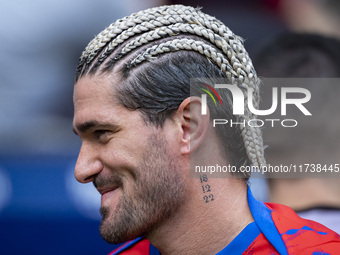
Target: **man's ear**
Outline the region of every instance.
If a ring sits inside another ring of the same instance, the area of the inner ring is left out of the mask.
[[[187,154],[192,153],[204,140],[209,127],[210,115],[208,109],[206,115],[202,115],[201,111],[202,105],[201,98],[197,97],[189,97],[184,100],[179,107],[176,114],[181,124],[182,133],[181,144],[181,154]]]

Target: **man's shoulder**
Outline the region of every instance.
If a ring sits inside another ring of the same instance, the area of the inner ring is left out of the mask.
[[[304,252],[327,252],[330,254],[338,254],[340,250],[340,236],[336,233],[328,228],[319,223],[299,217],[291,208],[280,204],[270,203],[264,203],[270,210],[272,219],[288,250],[288,255],[295,251],[297,255]]]
[[[278,231],[279,235],[282,239],[287,250],[288,254],[339,254],[340,248],[340,238],[339,234],[316,222],[299,217],[291,208],[280,204],[269,203],[265,203],[265,205],[270,211],[271,217]],[[123,255],[158,255],[160,254],[156,248],[152,246],[148,240],[143,238],[139,238],[122,244],[108,255],[114,255],[118,254]],[[267,240],[265,236],[261,235],[263,240]],[[256,241],[259,242],[261,238]]]
[[[144,238],[141,237],[117,246],[115,250],[114,250],[108,255],[158,255],[160,254],[156,248],[152,246],[148,240]]]

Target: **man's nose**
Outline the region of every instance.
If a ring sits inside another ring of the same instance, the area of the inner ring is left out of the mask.
[[[75,177],[79,183],[87,183],[93,181],[94,176],[96,176],[103,168],[103,166],[98,156],[98,152],[93,148],[90,145],[83,143],[80,150],[75,168]]]

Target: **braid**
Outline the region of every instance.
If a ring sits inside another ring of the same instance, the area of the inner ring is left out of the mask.
[[[230,56],[234,53],[228,42],[229,41],[233,38],[231,34],[226,32],[225,30],[221,30],[215,29],[215,31],[208,28],[202,27],[202,25],[177,23],[169,26],[163,26],[156,29],[150,31],[139,36],[130,42],[121,49],[119,53],[116,54],[114,58],[109,61],[108,66],[111,67],[120,59],[125,55],[134,49],[155,40],[160,39],[167,36],[172,36],[177,35],[183,33],[188,33],[199,36],[205,38],[222,50],[225,54],[229,56],[231,60],[235,60],[235,58]],[[105,54],[112,52],[115,46],[120,43],[116,42],[118,38],[117,38],[110,43],[110,44],[101,55],[98,60],[96,64],[100,64],[105,58]],[[251,66],[246,66],[248,74],[250,72]],[[246,62],[246,58],[241,59]],[[111,46],[112,50],[108,50]],[[228,41],[224,38],[230,39]],[[214,33],[218,31],[218,34]]]
[[[151,60],[155,56],[159,54],[163,54],[167,52],[183,50],[190,50],[198,52],[203,55],[204,55],[208,58],[213,60],[221,69],[225,73],[226,73],[229,79],[234,79],[235,76],[239,75],[240,79],[245,74],[242,69],[238,69],[239,74],[235,71],[233,69],[230,65],[228,61],[224,58],[222,54],[216,51],[216,49],[205,43],[201,41],[197,41],[190,39],[174,39],[176,40],[166,42],[152,47],[147,49],[147,50],[140,54],[127,65],[127,69],[141,63],[146,60]]]
[[[132,69],[146,61],[150,61],[161,55],[179,51],[193,51],[204,56],[217,66],[232,84],[239,86],[243,92],[245,100],[245,114],[237,119],[244,122],[256,117],[249,111],[246,101],[248,97],[247,88],[253,88],[253,106],[258,107],[259,103],[259,80],[248,55],[244,48],[242,39],[236,35],[219,20],[202,12],[196,8],[179,5],[157,7],[138,12],[119,20],[112,24],[93,39],[85,49],[80,58],[77,69],[77,78],[89,72],[94,74],[101,66],[106,65],[103,69],[108,70],[113,67],[115,63],[133,51],[139,49],[144,49],[126,63],[126,69]],[[249,160],[253,166],[265,165],[263,143],[261,129],[247,125],[240,125],[240,131]],[[157,40],[167,38],[165,42],[157,44]],[[190,36],[178,37],[186,34]],[[192,36],[199,39],[192,39]],[[152,42],[152,46],[148,47]]]

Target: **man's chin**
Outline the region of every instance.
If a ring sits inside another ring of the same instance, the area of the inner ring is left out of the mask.
[[[100,229],[99,227],[101,237],[107,242],[111,244],[118,244],[126,242],[134,239],[140,236],[140,232],[137,233],[137,231],[133,232],[131,231],[135,228],[131,224],[131,219],[127,219],[124,215],[121,217],[117,217],[117,212],[119,216],[120,214],[116,210],[115,215],[110,214],[110,210],[106,207],[101,207],[100,211],[102,215],[102,219],[100,225]]]
[[[108,243],[113,244],[120,244],[134,239],[140,236],[136,232],[135,234],[131,233],[127,233],[126,231],[123,231],[112,226],[112,225],[105,221],[102,221],[100,227],[100,234],[103,240],[104,240]]]

